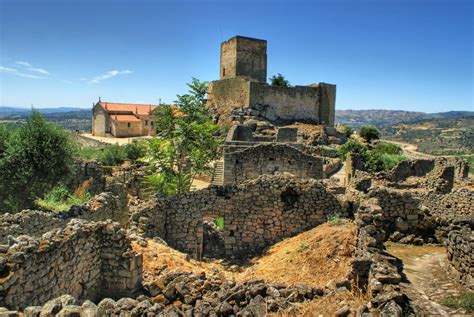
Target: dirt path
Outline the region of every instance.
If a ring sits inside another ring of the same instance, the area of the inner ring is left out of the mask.
[[[469,290],[451,280],[446,270],[447,261],[444,246],[415,246],[396,244],[390,244],[386,246],[389,253],[399,258],[403,261],[403,273],[406,275],[407,281],[400,284],[412,303],[423,315],[436,315],[447,316],[451,315],[464,316],[472,316],[462,309],[452,309],[441,304],[444,298],[453,295],[458,295]]]

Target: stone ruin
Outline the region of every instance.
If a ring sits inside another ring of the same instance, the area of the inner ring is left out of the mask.
[[[327,295],[330,290],[267,283],[263,281],[251,281],[240,284],[223,280],[217,276],[200,276],[189,273],[166,272],[152,283],[143,284],[142,257],[131,249],[132,240],[144,245],[149,238],[167,241],[169,245],[198,259],[209,254],[215,239],[223,249],[222,254],[211,254],[227,258],[237,258],[257,253],[275,242],[308,230],[324,222],[333,214],[353,219],[358,226],[356,247],[350,276],[344,277],[337,285],[349,288],[355,283],[371,295],[370,305],[359,308],[361,313],[376,309],[390,315],[400,315],[409,302],[399,285],[402,280],[402,274],[396,264],[398,260],[384,253],[384,241],[416,244],[445,242],[450,276],[470,288],[473,283],[473,246],[474,190],[459,185],[464,181],[467,166],[461,161],[443,160],[426,160],[402,162],[389,173],[369,175],[352,155],[346,167],[349,180],[343,187],[330,180],[319,180],[303,175],[297,176],[285,173],[258,175],[253,179],[226,186],[213,186],[177,197],[137,199],[128,198],[141,195],[137,171],[132,168],[113,172],[105,170],[96,183],[99,189],[107,190],[85,205],[72,207],[70,211],[60,215],[31,210],[12,215],[0,215],[0,308],[0,315],[16,316],[14,310],[24,311],[25,316],[52,315],[68,316],[91,314],[107,315],[174,314],[218,315],[259,316],[262,312],[283,310],[295,303]],[[223,217],[224,227],[217,237],[210,239],[205,219]],[[442,181],[429,182],[432,175],[438,175]],[[177,300],[184,304],[180,308],[172,304]],[[94,167],[95,174],[101,174],[99,167]]]

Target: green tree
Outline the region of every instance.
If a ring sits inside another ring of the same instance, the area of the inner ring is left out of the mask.
[[[288,87],[290,86],[290,82],[287,80],[285,78],[282,74],[278,73],[277,75],[273,75],[270,79],[272,87],[273,86],[277,86]]]
[[[371,125],[365,125],[360,128],[359,135],[363,138],[368,142],[370,142],[375,139],[379,139],[379,132],[377,128]]]
[[[338,153],[342,160],[344,160],[347,158],[347,154],[350,153],[355,153],[360,154],[363,158],[366,157],[368,150],[367,146],[354,140],[349,140],[349,141],[342,145],[337,149]]]
[[[35,199],[41,197],[61,181],[67,180],[73,173],[73,155],[76,148],[70,137],[69,133],[62,128],[54,124],[46,122],[40,113],[33,110],[31,116],[27,119],[26,124],[9,134],[7,140],[2,142],[3,152],[0,158],[0,212],[15,212],[25,208],[33,206]]]
[[[187,95],[178,95],[177,106],[161,106],[154,112],[157,136],[148,141],[148,154],[144,159],[153,167],[153,173],[147,177],[148,183],[161,194],[166,195],[180,194],[190,190],[192,182],[196,175],[210,172],[210,162],[218,158],[220,141],[215,135],[219,128],[212,120],[204,107],[204,103],[207,90],[207,84],[194,78],[188,86],[190,89]]]

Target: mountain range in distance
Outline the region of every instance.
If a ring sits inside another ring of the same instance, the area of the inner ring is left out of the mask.
[[[457,118],[474,116],[474,111],[452,111],[436,113],[428,113],[412,111],[396,110],[385,110],[372,109],[368,110],[336,110],[336,116],[335,120],[336,124],[341,124],[350,126],[356,129],[363,125],[371,124],[379,128],[383,128],[401,123],[409,123],[429,119]],[[69,107],[60,107],[52,108],[40,108],[36,109],[47,117],[59,121],[62,115],[68,118],[81,119],[86,119],[90,120],[91,116],[91,108]],[[0,106],[0,119],[6,120],[23,119],[31,112],[31,108],[25,107],[14,107]]]

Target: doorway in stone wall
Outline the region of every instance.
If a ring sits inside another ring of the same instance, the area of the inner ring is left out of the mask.
[[[210,216],[203,217],[202,244],[202,257],[213,258],[221,258],[225,256],[224,233],[225,219],[221,216],[214,215]]]

